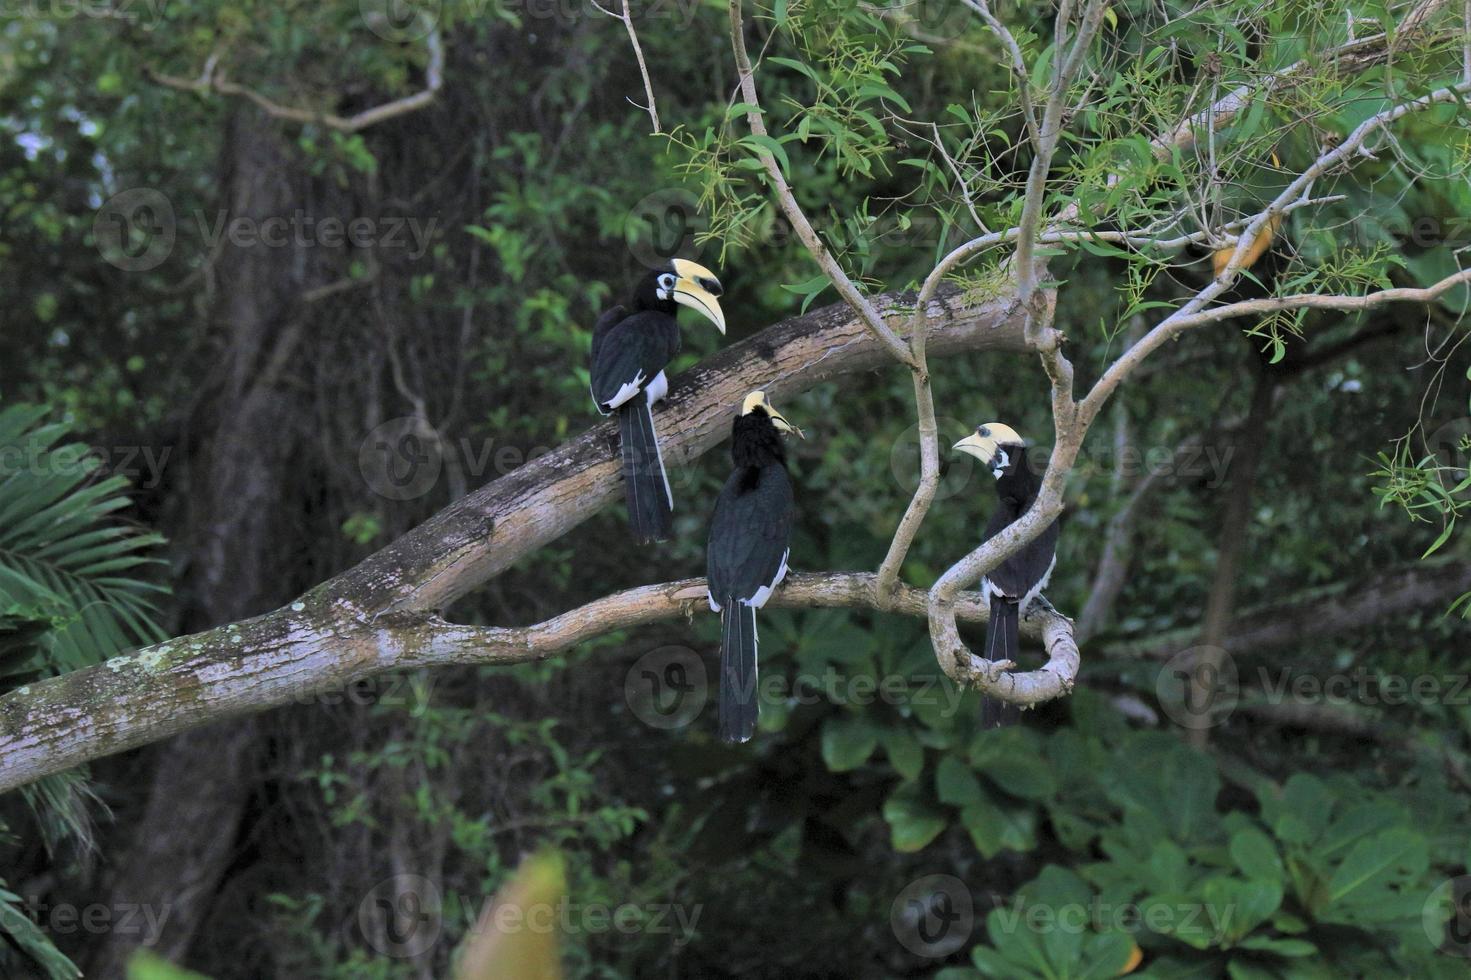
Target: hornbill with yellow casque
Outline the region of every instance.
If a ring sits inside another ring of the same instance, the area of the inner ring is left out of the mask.
[[[750,392],[732,426],[732,454],[734,468],[718,497],[711,520],[707,554],[707,584],[710,607],[721,614],[722,628],[719,710],[719,729],[723,741],[741,743],[752,738],[758,714],[756,610],[763,606],[787,573],[790,537],[794,508],[793,487],[786,468],[783,434],[804,435],[772,406],[763,391]]]
[[[1055,519],[1035,538],[981,579],[981,591],[989,596],[989,616],[984,653],[986,660],[1016,662],[1019,646],[1019,618],[1047,584],[1055,563],[1059,526]],[[997,421],[979,426],[975,433],[956,443],[953,449],[969,454],[989,466],[995,478],[998,504],[985,529],[982,541],[989,540],[1020,518],[1036,502],[1042,478],[1027,462],[1027,444],[1014,429]],[[982,703],[982,727],[991,728],[1013,723],[1020,716],[1017,706],[986,697]]]
[[[649,273],[637,284],[629,310],[620,304],[604,312],[595,324],[590,359],[590,390],[599,413],[617,415],[628,513],[633,534],[640,543],[665,539],[670,536],[673,502],[652,413],[652,405],[664,398],[669,388],[665,368],[680,350],[681,342],[676,316],[678,305],[691,307],[709,319],[723,335],[726,323],[718,299],[722,291],[719,281],[709,269],[688,260],[676,259]]]

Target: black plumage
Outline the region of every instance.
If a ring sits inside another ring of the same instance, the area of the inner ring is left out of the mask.
[[[678,304],[693,306],[712,319],[723,332],[724,322],[716,298],[721,291],[717,280],[702,267],[676,259],[665,268],[653,270],[640,281],[633,298],[631,311],[620,304],[601,314],[594,328],[589,369],[591,394],[600,413],[617,415],[629,523],[638,542],[662,540],[670,536],[673,503],[651,407],[666,396],[669,384],[664,370],[681,349],[681,338],[676,317]]]
[[[1054,564],[1060,524],[1054,520],[1035,538],[981,579],[981,590],[989,595],[989,620],[983,654],[988,661],[1016,661],[1020,649],[1019,618],[1047,584]],[[986,525],[982,541],[989,540],[1020,518],[1034,503],[1040,491],[1041,477],[1028,462],[1026,445],[1010,428],[995,422],[978,428],[977,434],[957,444],[990,465],[996,480],[997,505]],[[981,712],[983,727],[998,727],[1016,722],[1020,711],[1013,705],[986,697]]]
[[[753,734],[758,714],[756,613],[786,575],[794,507],[793,489],[786,465],[781,431],[797,431],[758,394],[754,392],[732,426],[733,470],[718,497],[711,520],[707,554],[707,579],[711,608],[722,613],[719,727],[721,737],[728,742],[746,742]]]

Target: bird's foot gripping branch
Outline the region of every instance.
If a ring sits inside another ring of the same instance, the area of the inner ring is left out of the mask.
[[[0,698],[0,791],[220,719],[266,710],[388,670],[459,663],[506,664],[542,658],[606,633],[661,619],[687,616],[704,605],[705,582],[697,579],[629,589],[531,626],[474,628],[446,622],[437,613],[526,556],[563,536],[623,496],[615,424],[603,421],[557,449],[466,495],[363,562],[272,613],[149,647],[121,658],[18,689]],[[838,304],[782,321],[715,354],[671,382],[660,416],[663,458],[687,464],[722,441],[746,395],[759,387],[776,402],[827,381],[884,366],[887,358],[880,341],[848,307]],[[918,308],[932,347],[940,352],[1025,350],[1021,323],[1005,297],[977,298],[946,288]],[[857,572],[790,576],[767,603],[773,607],[835,607],[878,610],[876,576]],[[913,293],[872,296],[872,306],[894,325],[912,322],[917,306]],[[923,591],[900,584],[886,611],[924,617],[927,604]],[[957,592],[954,613],[965,622],[984,623],[987,611],[979,594]],[[1041,635],[1025,623],[1023,633]]]

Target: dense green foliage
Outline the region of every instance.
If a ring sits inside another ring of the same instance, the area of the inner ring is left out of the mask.
[[[128,506],[128,480],[120,475],[98,476],[99,464],[85,443],[62,441],[73,435],[65,424],[44,422],[47,410],[24,404],[0,410],[0,623],[0,694],[52,675],[96,663],[139,642],[161,639],[154,602],[160,587],[138,576],[159,538],[119,522],[110,515]],[[66,773],[43,779],[21,791],[31,820],[30,831],[39,836],[47,854],[62,867],[72,866],[95,847],[93,817],[101,804],[80,773]],[[76,976],[75,968],[28,916],[21,899],[0,875],[0,929],[14,944],[0,947],[0,971],[17,976],[34,965],[53,978]],[[0,843],[13,847],[20,842],[0,816]]]
[[[580,977],[1103,977],[1132,965],[1149,977],[1461,976],[1465,958],[1437,952],[1442,884],[1471,870],[1466,626],[1438,602],[1231,653],[1241,692],[1216,716],[1208,750],[1188,745],[1171,669],[1198,634],[1232,494],[1251,494],[1237,617],[1291,620],[1313,598],[1362,594],[1432,550],[1436,569],[1471,561],[1471,535],[1453,533],[1468,500],[1465,289],[1428,308],[1281,315],[1202,328],[1169,347],[1119,395],[1128,441],[1098,425],[1072,482],[1051,602],[1074,615],[1089,597],[1108,525],[1140,478],[1159,470],[1117,606],[1086,645],[1078,693],[997,734],[976,731],[976,697],[947,685],[918,620],[826,610],[763,613],[761,730],[749,748],[719,746],[710,709],[673,731],[644,725],[625,699],[641,655],[672,645],[711,659],[719,629],[708,617],[613,634],[544,665],[391,676],[267,715],[234,851],[184,963],[209,975],[372,978],[442,975],[484,902],[538,845],[559,846],[580,916],[564,938],[568,975]],[[355,134],[267,119],[246,100],[167,88],[152,76],[197,77],[207,58],[275,102],[349,114],[418,89],[428,59],[420,23],[369,3],[206,2],[135,9],[140,21],[55,14],[0,23],[0,396],[48,406],[0,413],[0,425],[56,445],[64,418],[136,485],[132,519],[168,533],[176,592],[165,626],[180,633],[207,553],[192,543],[209,452],[274,464],[279,603],[394,538],[450,500],[592,423],[584,365],[593,320],[654,255],[676,248],[721,270],[733,340],[833,295],[774,206],[758,154],[775,153],[803,206],[852,275],[874,289],[911,286],[954,244],[1016,223],[1029,154],[1000,47],[965,7],[798,0],[745,8],[771,141],[750,137],[736,91],[722,4],[633,5],[667,135],[652,137],[624,25],[590,7],[448,0],[437,7],[447,83],[430,107]],[[1367,115],[1456,78],[1460,48],[1434,42],[1343,78],[1329,73],[1254,103],[1219,139],[1220,152],[1150,156],[1146,141],[1213,97],[1391,21],[1383,3],[1129,3],[1117,3],[1087,77],[1094,90],[1055,164],[1048,213],[1078,201],[1085,224],[1174,237],[1250,215]],[[1464,263],[1471,143],[1464,106],[1451,104],[1407,118],[1354,171],[1325,174],[1242,296],[1430,284]],[[124,484],[84,472],[0,486],[0,657],[69,670],[156,634],[135,565],[151,538],[105,522]],[[794,570],[876,568],[917,471],[909,377],[890,370],[814,389],[781,408],[810,434],[792,464],[800,492]],[[631,573],[622,513],[606,512],[450,610],[462,622],[531,623],[621,587],[703,573],[704,518],[728,466],[720,451],[673,476],[678,540]],[[1048,249],[1070,354],[1084,382],[1097,376],[1135,329],[1209,279],[1209,246],[1125,248],[1095,240]],[[117,820],[100,831],[100,863],[25,845],[50,836],[56,808],[1,806],[0,875],[10,885],[51,874],[51,904],[126,900],[129,884],[105,882],[146,808],[145,762],[129,757],[93,767]],[[290,411],[266,442],[218,445],[238,354],[251,378],[269,370],[231,330],[228,284],[256,254],[273,263],[271,331],[304,324],[269,393]],[[1047,380],[1033,359],[988,353],[933,364],[942,442],[996,417],[1047,445]],[[370,220],[378,242],[328,245],[319,230],[280,248],[220,245],[246,163],[286,216]],[[956,462],[903,572],[925,586],[974,543],[992,498],[988,479]],[[933,873],[962,878],[976,909],[958,946],[937,957],[904,945],[890,913],[908,884]],[[383,495],[359,451],[379,424],[416,415],[435,430],[439,477],[407,500]],[[374,890],[399,873],[426,877],[442,898],[434,940],[416,959],[385,943]],[[1271,716],[1296,681],[1353,678],[1336,728]],[[172,211],[173,245],[156,265],[118,260],[148,252],[157,199],[109,246],[117,193],[158,192]],[[1244,487],[1230,464],[1261,379],[1276,387],[1260,472]],[[1051,8],[1003,10],[1042,86],[1054,53]],[[26,951],[56,963],[44,930],[13,919],[25,901],[0,887],[0,927]],[[989,251],[955,278],[983,294],[1001,284],[1007,248]],[[716,348],[712,331],[690,328],[677,371]],[[588,910],[635,906],[635,928],[596,927]],[[173,451],[156,471],[124,459],[128,446]],[[98,936],[50,934],[79,963]],[[23,507],[67,542],[29,538]],[[1419,677],[1440,682],[1428,696],[1385,693]]]

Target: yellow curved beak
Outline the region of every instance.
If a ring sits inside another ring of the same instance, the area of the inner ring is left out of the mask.
[[[672,262],[677,279],[672,295],[676,302],[697,311],[709,319],[723,335],[726,331],[725,317],[718,300],[722,290],[718,279],[711,270],[697,263],[681,259],[676,259]]]
[[[805,435],[801,429],[791,424],[769,401],[764,392],[759,390],[750,393],[745,399],[741,415],[749,414],[755,406],[760,406],[772,421],[778,431],[794,434],[799,438],[805,440]]]
[[[994,439],[983,437],[978,434],[975,433],[957,442],[952,448],[977,458],[986,465],[990,465],[995,456],[998,444]]]
[[[992,422],[977,427],[977,431],[953,445],[952,450],[957,450],[972,456],[990,466],[995,458],[998,447],[1002,445],[1023,445],[1024,441],[1014,429],[1002,423]]]

